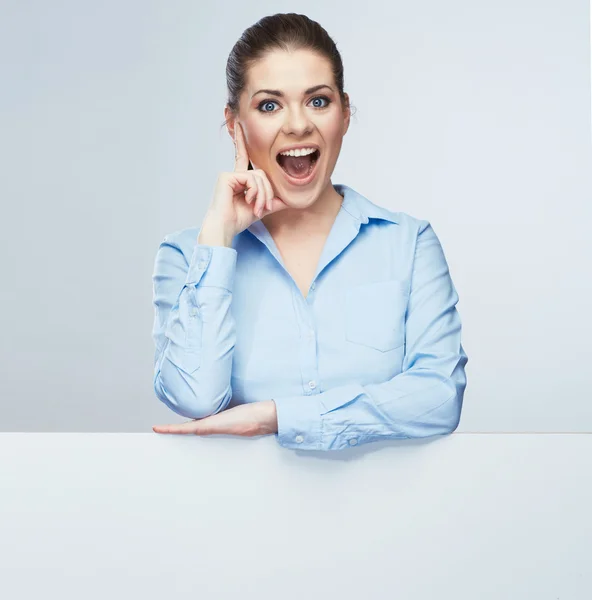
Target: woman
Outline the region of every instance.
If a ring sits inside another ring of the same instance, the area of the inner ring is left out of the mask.
[[[224,121],[236,147],[234,171],[219,174],[212,201],[199,229],[192,227],[167,235],[158,248],[153,279],[155,316],[153,335],[156,344],[154,386],[157,397],[178,414],[195,420],[183,424],[154,426],[158,433],[229,434],[249,436],[273,434],[281,446],[300,449],[335,450],[379,440],[422,437],[452,433],[459,423],[466,381],[465,366],[468,360],[461,343],[461,321],[455,306],[458,299],[441,245],[429,222],[376,205],[345,184],[332,185],[331,178],[350,119],[349,97],[343,90],[343,66],[334,42],[319,24],[299,14],[278,14],[264,18],[244,32],[229,56],[226,73],[229,95]]]

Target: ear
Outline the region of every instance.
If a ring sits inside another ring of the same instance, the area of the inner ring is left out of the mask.
[[[224,109],[224,116],[226,123],[226,127],[229,134],[231,138],[233,145],[234,143],[234,129],[236,120],[234,115],[227,105],[226,105]]]
[[[348,132],[350,122],[351,114],[350,102],[349,95],[346,93],[344,94],[346,102],[346,105],[344,109],[344,130],[343,135],[344,135]]]

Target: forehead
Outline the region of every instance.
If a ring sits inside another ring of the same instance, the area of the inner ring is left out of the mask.
[[[246,80],[246,90],[249,98],[258,88],[268,88],[279,89],[288,94],[301,94],[304,89],[323,83],[334,86],[334,82],[330,62],[323,56],[309,50],[298,50],[290,52],[279,50],[274,50],[267,53],[251,66],[247,73]]]

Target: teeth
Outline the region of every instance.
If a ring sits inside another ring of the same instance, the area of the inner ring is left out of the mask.
[[[303,149],[298,149],[294,150],[294,149],[279,153],[282,155],[287,156],[304,156],[312,153],[316,151],[316,148],[301,148]]]

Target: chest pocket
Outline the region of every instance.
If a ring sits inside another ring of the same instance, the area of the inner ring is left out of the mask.
[[[398,348],[404,344],[405,338],[405,314],[407,306],[407,295],[405,283],[399,279],[380,282],[361,284],[348,289],[345,296],[345,323],[346,339],[350,342],[370,347],[383,352]]]

